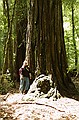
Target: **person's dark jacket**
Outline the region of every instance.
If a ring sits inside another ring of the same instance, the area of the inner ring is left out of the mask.
[[[19,74],[22,74],[24,78],[25,77],[30,77],[29,74],[30,72],[31,74],[30,68],[27,66],[26,65],[23,69],[22,66],[19,71]]]

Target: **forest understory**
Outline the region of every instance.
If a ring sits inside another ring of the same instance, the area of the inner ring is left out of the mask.
[[[26,95],[19,93],[19,86],[18,82],[17,85],[16,89],[12,89],[11,92],[10,92],[5,95],[0,95],[0,120],[79,120],[79,101],[72,99],[60,96],[58,99],[52,98],[52,96],[49,96],[48,98],[48,94],[45,93],[45,94],[37,96],[38,92],[36,87],[35,87],[34,87],[35,85],[37,81],[36,79],[35,82],[31,85],[30,89]],[[79,79],[78,77],[75,79],[73,79],[77,89],[79,90]],[[54,92],[55,94],[55,90],[53,90]],[[33,90],[33,86],[34,88]]]

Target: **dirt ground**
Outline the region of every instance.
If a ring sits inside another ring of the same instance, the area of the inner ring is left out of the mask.
[[[52,101],[51,99],[44,98],[32,100],[28,100],[26,101],[25,99],[27,95],[23,95],[18,93],[13,93],[15,94],[7,94],[7,96],[6,97],[4,96],[0,96],[0,120],[79,120],[79,101],[74,100],[69,98],[61,98],[56,101]],[[5,98],[7,97],[7,99]]]
[[[33,100],[31,99],[27,99],[26,101],[26,98],[28,98],[28,94],[24,95],[20,93],[19,92],[19,91],[12,93],[8,93],[5,95],[0,95],[0,120],[79,120],[79,101],[76,101],[76,100],[64,97],[65,98],[61,97],[61,98],[56,100],[56,101],[51,100],[53,99],[43,98],[39,98],[39,99],[37,98]],[[77,83],[76,84],[77,89],[79,89],[79,79],[73,82]]]

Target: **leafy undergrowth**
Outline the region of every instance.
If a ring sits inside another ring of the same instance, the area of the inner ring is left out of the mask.
[[[3,94],[4,95],[8,93],[9,91],[11,93],[18,92],[19,83],[15,80],[16,81],[12,81],[10,75],[4,74],[2,79],[2,83],[1,80],[1,74],[0,77],[0,94]]]

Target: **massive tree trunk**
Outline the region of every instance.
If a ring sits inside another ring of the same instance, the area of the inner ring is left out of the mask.
[[[72,82],[70,77],[68,76],[67,71],[68,65],[67,67],[66,53],[64,39],[63,23],[62,14],[62,5],[61,0],[32,0],[31,3],[31,16],[29,20],[30,22],[30,34],[29,38],[31,47],[30,52],[33,56],[30,57],[31,61],[36,60],[36,63],[34,67],[36,68],[38,74],[45,73],[43,74],[48,74],[52,73],[53,79],[57,88],[61,94],[61,95],[71,97],[75,96],[77,93],[77,91],[73,83]]]

